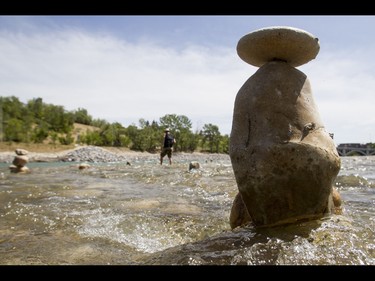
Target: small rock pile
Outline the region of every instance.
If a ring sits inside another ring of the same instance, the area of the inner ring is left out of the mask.
[[[98,162],[122,162],[126,160],[124,156],[118,155],[100,147],[90,146],[86,146],[88,147],[83,147],[75,150],[66,154],[63,158],[59,159],[64,162],[89,162],[93,163]]]
[[[29,159],[27,155],[28,153],[28,151],[23,149],[16,149],[15,151],[16,155],[14,158],[14,159],[11,166],[9,166],[10,171],[13,173],[29,173],[30,171],[28,167],[26,167],[27,162],[28,164]]]

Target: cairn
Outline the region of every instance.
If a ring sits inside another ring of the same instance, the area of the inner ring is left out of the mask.
[[[29,159],[27,155],[28,153],[28,151],[23,149],[16,149],[15,151],[16,155],[13,161],[11,166],[9,168],[12,173],[29,173],[30,171],[28,167],[26,167],[27,162],[28,164]]]
[[[252,221],[255,226],[270,226],[296,222],[302,220],[319,218],[328,213],[334,213],[341,203],[339,195],[332,185],[340,169],[340,159],[332,138],[325,129],[314,100],[308,76],[295,68],[316,58],[320,48],[318,39],[306,31],[290,27],[269,27],[251,32],[240,39],[237,46],[237,53],[243,61],[260,68],[245,83],[238,92],[234,105],[232,127],[230,138],[230,156],[240,195],[234,201],[230,221],[232,228],[240,225],[247,221]]]

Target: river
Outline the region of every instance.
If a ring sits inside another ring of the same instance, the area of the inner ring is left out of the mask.
[[[0,163],[0,264],[7,265],[232,265],[375,265],[375,156],[342,157],[342,166],[336,181],[336,186],[343,200],[343,214],[327,216],[322,219],[285,226],[261,229],[248,226],[231,230],[229,223],[229,214],[237,188],[229,156],[210,154],[204,155],[174,154],[172,165],[159,164],[158,154],[145,157],[134,157],[127,162],[113,163],[90,163],[90,168],[80,170],[76,162],[28,163],[29,174],[10,173],[9,164]],[[197,161],[201,168],[189,170],[190,161]]]

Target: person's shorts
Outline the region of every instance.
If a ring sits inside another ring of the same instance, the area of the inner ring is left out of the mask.
[[[162,156],[160,157],[164,157],[166,155],[169,157],[167,158],[171,158],[172,154],[172,148],[163,148],[160,155]]]

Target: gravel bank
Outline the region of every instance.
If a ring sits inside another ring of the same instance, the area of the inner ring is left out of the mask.
[[[50,153],[38,153],[29,151],[27,155],[29,158],[29,162],[77,162],[100,163],[126,162],[129,161],[130,163],[137,159],[153,160],[159,163],[159,153],[138,152],[132,151],[124,151],[113,149],[110,150],[105,148],[94,146],[85,146],[60,152]],[[174,153],[172,157],[175,161],[215,161],[227,159],[230,156],[226,154],[212,154],[195,152],[193,153]],[[16,154],[13,150],[8,152],[0,152],[0,163],[12,163]]]
[[[121,162],[126,161],[130,158],[139,157],[155,157],[154,154],[138,152],[122,152],[114,153],[106,149],[101,147],[91,146],[87,146],[83,147],[78,147],[78,148],[55,153],[37,153],[29,151],[27,155],[29,158],[29,162],[57,162],[61,161],[66,162]],[[15,152],[0,152],[0,163],[12,163],[13,160],[16,154]]]

